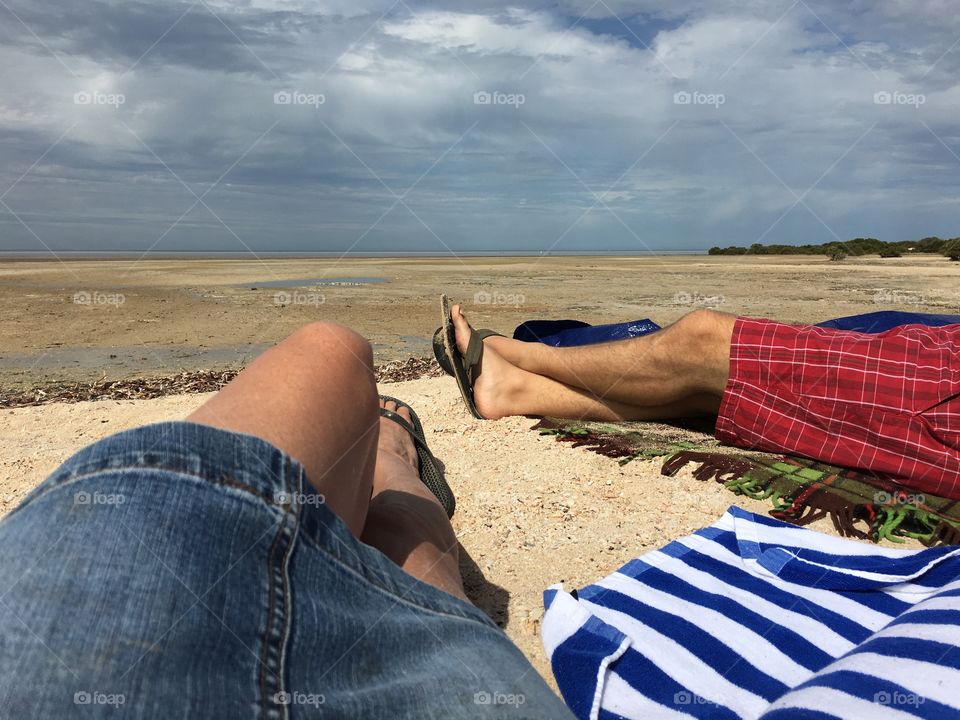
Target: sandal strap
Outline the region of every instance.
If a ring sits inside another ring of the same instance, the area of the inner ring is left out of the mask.
[[[467,349],[463,356],[465,367],[468,370],[478,364],[481,360],[483,349],[483,339],[478,332],[474,330],[471,333]]]
[[[384,408],[380,408],[380,415],[395,422],[408,432],[412,439],[418,451],[418,455],[422,463],[425,455],[430,461],[434,461],[434,457],[425,439],[416,429],[413,425],[400,415]]]
[[[443,338],[444,328],[440,327],[435,331],[432,342],[435,357],[442,370],[448,375],[454,375],[454,371],[445,353]],[[477,337],[482,345],[482,341],[489,337],[504,337],[502,334],[490,329],[478,329],[473,331],[472,338]],[[479,359],[472,363],[468,361],[465,356],[465,368],[467,371],[471,367],[479,362]]]
[[[425,441],[416,430],[412,424],[400,415],[393,411],[384,408],[380,408],[380,415],[395,422],[410,434],[416,443],[425,447]]]
[[[411,411],[412,423],[396,412],[380,407],[380,415],[400,425],[410,436],[414,443],[418,458],[418,467],[420,478],[427,488],[436,496],[449,518],[455,512],[456,500],[424,438],[421,424],[416,414],[409,405],[389,396],[381,395],[381,399],[395,402],[400,406],[406,407]]]

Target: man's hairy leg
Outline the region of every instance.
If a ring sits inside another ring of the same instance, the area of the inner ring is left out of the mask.
[[[513,415],[543,415],[568,418],[614,421],[665,419],[717,412],[726,380],[729,357],[729,334],[724,342],[722,323],[732,317],[716,313],[720,330],[708,341],[718,346],[711,366],[702,347],[697,356],[698,362],[660,362],[657,358],[690,343],[694,334],[706,342],[708,332],[693,327],[693,318],[662,331],[669,342],[651,343],[652,337],[581,348],[561,349],[499,338],[485,340],[482,361],[473,373],[475,401],[482,416],[493,419]],[[460,306],[452,308],[458,346],[464,352],[469,341],[470,328]],[[620,361],[626,375],[619,377],[606,366],[638,352],[647,360]],[[687,373],[715,375],[712,380],[693,381]],[[560,378],[527,369],[553,370],[558,365]],[[620,384],[624,379],[636,390],[626,394]],[[508,358],[500,353],[502,346],[512,353]],[[569,350],[590,350],[586,353],[567,354]],[[702,317],[703,325],[714,319]],[[586,378],[580,377],[579,369],[584,369]],[[518,359],[525,367],[515,364]]]

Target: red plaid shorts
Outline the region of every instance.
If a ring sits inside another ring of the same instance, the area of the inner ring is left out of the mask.
[[[937,327],[906,325],[879,334],[870,334],[744,318],[736,320],[731,346],[730,373],[716,425],[716,439],[739,447],[805,456],[830,464],[860,469],[920,491],[960,500],[960,325]]]

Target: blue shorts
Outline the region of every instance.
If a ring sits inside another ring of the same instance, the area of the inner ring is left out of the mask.
[[[163,423],[120,433],[78,452],[40,485],[0,525],[0,716],[15,718],[271,718],[328,717],[370,720],[405,718],[566,718],[573,717],[503,632],[480,610],[406,574],[380,552],[359,542],[308,486],[302,465],[261,439],[189,423]]]

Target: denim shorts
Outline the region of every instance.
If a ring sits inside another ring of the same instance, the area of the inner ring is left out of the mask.
[[[406,718],[569,718],[573,716],[501,630],[480,610],[408,575],[377,550],[359,542],[308,486],[302,465],[262,439],[178,421],[153,425],[113,435],[77,453],[40,485],[0,525],[0,718],[356,718],[366,720]]]

